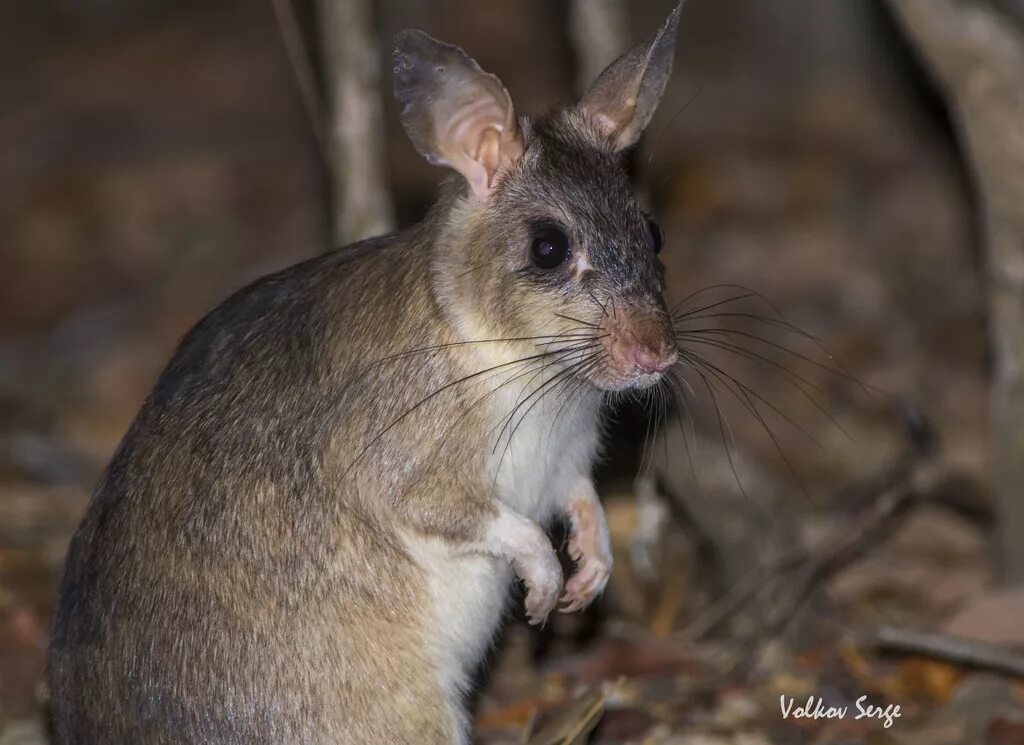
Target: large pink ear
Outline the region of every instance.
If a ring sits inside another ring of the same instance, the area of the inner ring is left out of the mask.
[[[620,150],[634,144],[651,119],[670,77],[675,50],[677,28],[684,1],[680,0],[663,26],[651,40],[635,47],[610,64],[598,77],[577,105],[586,118]]]
[[[450,166],[462,174],[470,185],[473,195],[482,200],[490,195],[503,171],[520,157],[525,149],[513,106],[508,93],[498,78],[482,70],[478,64],[457,47],[440,42],[421,31],[407,30],[397,34],[394,55],[394,83],[396,97],[402,105],[401,120],[414,146],[433,164]]]

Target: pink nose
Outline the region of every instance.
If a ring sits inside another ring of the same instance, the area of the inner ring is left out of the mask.
[[[633,345],[628,352],[628,358],[635,368],[647,374],[653,374],[663,372],[669,368],[677,361],[677,350],[674,344],[670,344],[656,350],[644,345]]]

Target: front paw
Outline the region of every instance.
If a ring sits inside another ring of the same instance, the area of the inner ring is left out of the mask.
[[[588,495],[569,503],[568,510],[571,523],[568,552],[572,559],[577,562],[577,570],[567,583],[561,601],[564,605],[561,612],[572,612],[588,607],[604,589],[610,577],[613,562],[609,535],[602,508],[595,495]]]
[[[611,574],[612,564],[610,554],[607,559],[594,557],[586,558],[580,563],[576,572],[569,580],[565,587],[565,592],[560,600],[564,605],[560,610],[565,613],[572,612],[585,608],[591,604],[595,598],[603,592]]]
[[[556,605],[563,580],[561,566],[549,538],[537,523],[521,516],[506,508],[501,508],[496,518],[488,527],[486,545],[498,548],[490,553],[508,559],[518,577],[522,579],[527,591],[525,602],[526,611],[531,624],[542,624]]]
[[[532,556],[527,560],[516,561],[515,571],[522,579],[526,588],[525,608],[530,625],[539,625],[544,623],[556,605],[563,581],[562,572],[555,553],[549,549],[546,555]]]

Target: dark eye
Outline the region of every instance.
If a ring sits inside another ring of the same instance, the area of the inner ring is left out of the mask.
[[[664,234],[658,223],[651,218],[647,218],[647,223],[650,246],[656,255],[661,252],[664,242]]]
[[[537,230],[532,241],[531,254],[533,263],[538,267],[544,269],[554,269],[568,260],[571,254],[569,240],[563,231],[555,227],[544,227]]]

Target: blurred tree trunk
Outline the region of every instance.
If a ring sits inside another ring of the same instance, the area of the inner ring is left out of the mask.
[[[1009,582],[1024,582],[1024,16],[1015,0],[888,0],[943,88],[970,159],[980,203],[985,240],[989,321],[994,360],[990,407],[997,521],[1001,531],[999,551],[1004,579]]]
[[[571,0],[569,24],[577,65],[576,88],[581,95],[603,70],[609,64],[630,47],[629,23],[626,0]]]
[[[317,0],[317,14],[329,111],[327,145],[333,178],[333,233],[338,246],[392,230],[394,223],[393,209],[386,177],[379,49],[373,27],[373,0]]]

